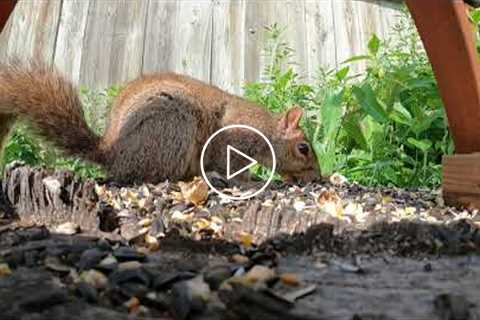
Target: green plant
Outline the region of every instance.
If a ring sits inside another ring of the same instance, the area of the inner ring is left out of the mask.
[[[410,17],[405,12],[392,30],[392,36],[383,41],[374,34],[368,42],[368,53],[353,57],[331,70],[320,69],[316,84],[303,84],[289,63],[294,53],[282,39],[282,29],[275,25],[267,29],[268,39],[265,50],[269,63],[264,71],[265,81],[246,84],[245,96],[274,112],[281,111],[294,104],[302,106],[306,111],[302,125],[313,146],[323,173],[327,175],[339,171],[352,180],[368,185],[423,186],[436,187],[441,181],[441,155],[453,153],[453,144],[449,134],[443,107],[432,70]],[[359,74],[351,74],[352,65],[361,61],[367,65],[365,71]]]
[[[474,27],[474,36],[476,41],[476,45],[477,51],[480,55],[480,27],[479,29],[480,21],[480,9],[478,8],[474,9],[473,9],[469,12],[469,16],[472,23]]]
[[[30,130],[26,124],[18,124],[14,130],[9,140],[6,145],[2,161],[2,167],[11,161],[18,160],[33,166],[39,165],[51,168],[63,169],[75,172],[79,176],[83,177],[98,178],[105,177],[103,170],[98,166],[74,157],[66,157],[47,142],[37,136]],[[89,125],[97,134],[101,135],[105,129],[107,116],[114,97],[117,96],[121,89],[119,86],[113,86],[105,90],[98,91],[89,90],[85,88],[80,88],[80,96],[84,109],[84,113],[86,120]]]
[[[25,125],[19,124],[12,134],[9,140],[6,144],[5,149],[3,153],[2,166],[15,160],[20,160],[27,164],[32,166],[40,164],[42,160],[41,153],[41,148],[36,140]]]

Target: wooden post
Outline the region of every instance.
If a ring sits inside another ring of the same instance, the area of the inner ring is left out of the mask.
[[[447,204],[455,205],[480,207],[480,154],[472,154],[480,151],[480,66],[474,35],[474,30],[468,16],[468,7],[463,0],[407,0],[407,5],[412,14],[434,70],[446,111],[450,129],[455,143],[456,155],[452,156],[445,156],[443,160],[443,193]]]
[[[454,139],[457,153],[470,153],[480,151],[480,75],[479,60],[475,45],[473,28],[467,14],[467,7],[463,0],[407,0],[407,4],[412,14],[432,65],[446,109],[450,128]]]

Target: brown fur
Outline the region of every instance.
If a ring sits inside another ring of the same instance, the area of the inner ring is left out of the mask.
[[[189,77],[168,73],[145,76],[129,83],[115,100],[104,137],[98,137],[89,129],[84,119],[81,104],[73,86],[55,71],[37,64],[26,67],[13,63],[0,66],[0,140],[7,132],[8,126],[15,117],[25,118],[35,125],[41,134],[52,141],[70,155],[78,155],[86,159],[103,165],[111,176],[119,182],[156,182],[166,179],[176,180],[189,178],[200,174],[199,162],[201,150],[208,137],[221,127],[232,124],[246,124],[259,129],[272,141],[278,160],[278,171],[286,175],[306,179],[319,175],[315,157],[311,151],[307,156],[298,152],[298,143],[307,143],[298,125],[302,110],[295,108],[282,115],[268,113],[264,108]],[[270,164],[269,151],[265,144],[246,130],[237,130],[221,136],[212,149],[206,156],[206,170],[225,171],[226,144],[230,144],[266,164]]]

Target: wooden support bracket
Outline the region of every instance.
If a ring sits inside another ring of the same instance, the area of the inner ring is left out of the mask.
[[[453,206],[471,208],[480,208],[480,153],[475,153],[473,154],[458,154],[450,156],[444,156],[443,161],[443,195],[446,203]]]

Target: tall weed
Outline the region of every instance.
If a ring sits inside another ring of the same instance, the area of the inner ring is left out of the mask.
[[[270,110],[276,112],[294,104],[303,106],[306,111],[303,126],[314,148],[323,174],[328,175],[338,170],[352,180],[366,185],[423,186],[434,187],[439,185],[441,180],[441,156],[453,152],[453,144],[450,136],[442,103],[434,76],[421,42],[409,15],[403,13],[388,39],[383,40],[374,34],[368,43],[368,52],[342,62],[337,68],[319,71],[316,84],[303,84],[291,65],[285,62],[295,54],[282,39],[282,30],[275,24],[266,31],[269,35],[266,50],[267,55],[277,55],[266,68],[267,81],[260,83],[250,83],[245,86],[245,97],[262,104]],[[352,65],[360,61],[366,62],[366,70],[360,74],[351,74]]]

